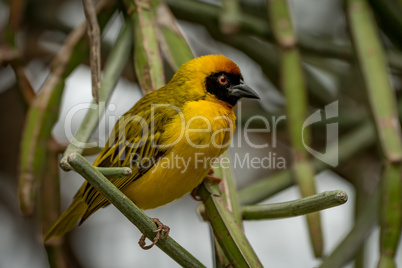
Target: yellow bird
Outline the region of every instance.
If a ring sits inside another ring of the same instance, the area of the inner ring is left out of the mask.
[[[229,146],[235,126],[234,106],[240,98],[259,98],[255,92],[245,84],[239,68],[234,62],[221,55],[207,55],[192,60],[184,64],[165,86],[144,96],[127,112],[118,120],[105,146],[95,161],[93,166],[106,167],[132,167],[132,177],[110,180],[118,188],[141,209],[152,209],[169,203],[190,192],[199,185],[208,174],[214,159],[220,156]],[[74,197],[73,202],[46,234],[45,239],[62,236],[73,228],[80,219],[80,225],[95,211],[108,205],[109,201],[87,182],[85,181]]]

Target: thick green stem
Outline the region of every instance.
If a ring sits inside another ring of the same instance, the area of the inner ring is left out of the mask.
[[[134,30],[134,65],[138,81],[144,95],[165,85],[165,80],[164,75],[163,64],[159,48],[158,43],[154,18],[154,6],[155,2],[153,1],[138,0],[132,1],[124,0],[125,3],[129,11],[131,18]]]
[[[64,80],[59,82],[52,78],[51,81],[47,80],[47,86],[44,91],[41,91],[30,107],[24,129],[21,148],[21,157],[20,166],[19,185],[18,189],[19,193],[20,207],[22,212],[27,215],[31,215],[34,211],[38,188],[40,188],[46,165],[48,150],[47,145],[51,138],[51,133],[53,126],[57,121],[59,108],[64,87]]]
[[[238,31],[239,27],[239,19],[241,16],[241,11],[238,0],[223,0],[222,3],[221,14],[219,22],[220,29],[222,33],[227,34],[232,34]]]
[[[378,136],[378,141],[381,147],[384,158],[385,167],[382,179],[382,187],[383,189],[382,196],[381,216],[380,259],[377,267],[391,267],[395,266],[394,259],[400,237],[402,218],[402,185],[400,171],[400,167],[402,160],[402,145],[401,130],[397,114],[396,96],[391,86],[389,77],[383,48],[380,39],[375,20],[370,7],[366,0],[347,0],[347,7],[351,31],[354,43],[354,47],[358,56],[359,63],[362,73],[370,103],[370,108],[373,115]]]
[[[402,161],[402,140],[400,135],[401,131],[397,116],[396,101],[395,95],[391,86],[383,50],[380,39],[372,12],[369,6],[365,0],[348,0],[348,13],[354,45],[357,54],[370,102],[370,107],[373,113],[379,138],[383,153],[387,161],[394,162],[398,162]]]
[[[292,21],[286,0],[271,0],[267,1],[272,29],[281,52],[280,83],[287,100],[287,107],[286,105],[290,142],[293,148],[294,162],[293,172],[301,193],[302,197],[312,196],[316,193],[313,167],[308,159],[308,153],[305,147],[310,145],[310,128],[304,126],[307,115],[307,94],[299,50],[296,46],[297,38],[292,26]],[[323,248],[323,242],[321,226],[321,221],[319,213],[313,213],[307,215],[310,237],[316,258],[322,256]]]
[[[378,267],[381,268],[396,267],[395,259],[394,261],[400,238],[402,223],[402,189],[401,168],[400,164],[392,164],[388,163],[384,168],[382,179],[381,215],[380,223],[381,227],[380,238],[380,259],[378,263]]]
[[[157,20],[159,28],[159,32],[158,37],[163,51],[169,63],[173,70],[178,70],[181,65],[194,58],[193,53],[190,47],[187,43],[181,31],[177,25],[175,18],[172,14],[168,7],[165,3],[160,3],[157,9]]]
[[[201,185],[198,193],[202,199],[205,206],[205,214],[209,222],[211,223],[215,237],[219,244],[222,248],[230,262],[235,267],[263,267],[259,260],[244,234],[242,229],[239,224],[236,223],[236,220],[233,215],[227,208],[222,197],[217,185],[210,181],[206,180]]]

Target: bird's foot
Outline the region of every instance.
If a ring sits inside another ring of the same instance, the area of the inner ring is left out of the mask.
[[[161,239],[165,239],[168,237],[170,230],[170,228],[162,223],[159,219],[155,218],[151,218],[153,222],[157,225],[158,228],[154,231],[152,231],[157,233],[153,240],[152,244],[151,244],[147,246],[145,244],[147,243],[145,242],[146,236],[143,234],[141,237],[138,243],[142,249],[147,250],[151,248]],[[164,235],[162,237],[162,233],[163,231]]]
[[[209,180],[214,182],[218,184],[219,183],[223,180],[222,179],[211,175],[207,175],[205,178],[205,180]]]
[[[197,201],[202,201],[202,199],[197,195],[199,187],[198,185],[197,187],[192,190],[191,195],[193,198],[194,199]]]

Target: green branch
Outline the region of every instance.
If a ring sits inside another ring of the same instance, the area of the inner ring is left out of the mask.
[[[121,178],[128,177],[132,175],[132,169],[128,167],[95,167],[102,175],[109,179]]]
[[[380,41],[380,37],[376,29],[377,27],[372,11],[366,0],[349,0],[347,8],[354,45],[361,69],[370,103],[370,108],[373,115],[378,135],[378,141],[381,146],[385,165],[382,177],[382,186],[383,190],[381,200],[381,209],[380,258],[378,267],[396,267],[394,259],[400,238],[402,217],[402,185],[400,175],[402,156],[402,145],[401,128],[398,119],[396,97],[391,85],[384,53],[384,50]]]
[[[270,20],[273,32],[281,54],[280,73],[281,88],[284,92],[287,102],[286,109],[288,121],[288,129],[290,141],[293,151],[293,163],[292,171],[299,188],[302,197],[306,197],[314,195],[316,191],[313,166],[309,160],[309,154],[306,149],[306,145],[310,145],[311,135],[310,127],[305,127],[308,106],[307,95],[307,91],[304,77],[300,53],[297,44],[297,38],[292,25],[292,20],[286,0],[269,0],[267,2]],[[306,215],[311,242],[316,257],[321,257],[324,245],[322,231],[320,213],[312,213]]]
[[[239,0],[223,0],[222,3],[221,14],[219,22],[220,29],[222,33],[227,34],[232,34],[238,31],[239,27],[239,19],[241,16],[241,10],[239,4]]]
[[[263,267],[244,234],[239,224],[237,224],[233,214],[230,212],[225,204],[217,185],[210,181],[205,180],[201,185],[198,191],[199,196],[202,198],[205,208],[205,214],[212,227],[216,239],[223,250],[226,256],[234,267]]]
[[[156,234],[154,231],[157,229],[155,223],[140,209],[118,189],[82,156],[76,153],[72,153],[68,158],[69,164],[94,187],[114,205],[144,234],[152,241]],[[205,267],[201,263],[169,236],[165,239],[160,239],[156,245],[164,251],[168,255],[178,263],[184,267]]]
[[[381,216],[380,223],[381,227],[380,236],[380,259],[378,265],[379,268],[383,268],[396,267],[395,259],[394,261],[400,238],[402,221],[402,191],[401,168],[400,164],[395,164],[387,163],[384,168],[381,180],[382,195],[381,200]]]
[[[344,204],[348,198],[345,192],[340,190],[332,191],[325,192],[311,196],[292,201],[274,204],[259,205],[247,206],[242,207],[243,220],[254,220],[273,219],[291,217],[303,215],[315,212],[337,206]]]
[[[165,81],[163,65],[158,43],[155,24],[154,12],[156,1],[135,0],[131,1],[126,0],[123,2],[127,5],[134,31],[134,63],[136,75],[141,89],[144,95],[165,85]]]
[[[176,19],[175,18],[165,3],[160,3],[157,8],[157,22],[159,27],[159,31],[158,38],[163,52],[168,62],[173,70],[177,71],[181,65],[189,61],[194,58],[193,53],[190,47],[187,43],[180,29],[177,25]]]
[[[370,102],[370,107],[374,117],[381,147],[384,155],[387,161],[396,162],[402,161],[402,140],[400,135],[401,131],[398,121],[396,105],[396,98],[390,83],[383,49],[376,29],[377,27],[371,9],[365,0],[348,0],[348,13],[354,45],[366,87]]]

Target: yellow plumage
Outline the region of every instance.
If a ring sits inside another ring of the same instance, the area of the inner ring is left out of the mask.
[[[94,166],[112,167],[123,166],[131,166],[133,175],[129,178],[111,179],[112,183],[118,188],[141,209],[149,209],[164,205],[181,197],[198,186],[209,172],[212,160],[222,154],[228,147],[235,129],[235,116],[232,108],[240,97],[257,98],[256,94],[243,83],[240,71],[236,64],[222,55],[209,55],[192,60],[182,66],[167,85],[145,96],[118,120],[104,148],[95,161]],[[55,236],[61,236],[72,229],[79,220],[81,225],[95,210],[110,204],[101,194],[86,181],[76,194],[71,205],[62,215],[46,235],[45,239]]]

